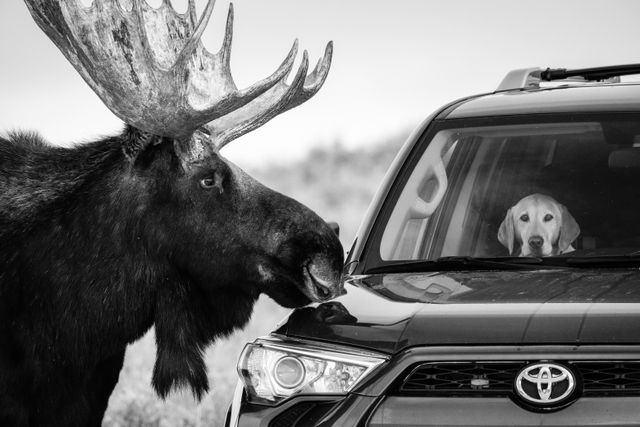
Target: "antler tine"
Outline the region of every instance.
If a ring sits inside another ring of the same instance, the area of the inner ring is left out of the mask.
[[[305,49],[301,64],[291,85],[287,86],[283,79],[269,91],[251,103],[222,118],[216,123],[211,123],[205,126],[209,131],[217,148],[220,149],[236,138],[261,126],[285,110],[288,104],[303,87],[309,64],[307,51]]]
[[[298,41],[296,38],[287,56],[275,72],[268,77],[240,91],[238,96],[241,98],[255,98],[281,81],[284,81],[290,73],[293,68],[295,57],[296,59],[298,48]]]
[[[213,105],[198,113],[202,116],[202,121],[199,125],[201,126],[213,120],[216,120],[241,108],[245,105],[255,100],[255,99],[285,80],[293,68],[294,63],[298,48],[298,42],[296,38],[287,56],[275,72],[266,78],[255,83],[249,87],[241,90],[238,90],[228,98],[227,102]],[[219,54],[221,59],[224,57],[222,50]],[[229,77],[230,79],[230,70],[226,69]]]
[[[188,12],[192,31],[195,28],[197,20],[197,18],[195,0],[189,0],[188,3]]]
[[[230,3],[227,18],[224,38],[220,53],[222,61],[226,69],[229,69],[230,63],[230,52],[233,34],[233,30],[234,12],[233,3]]]
[[[217,102],[206,105],[201,109],[197,109],[196,113],[198,117],[197,128],[213,120],[215,120],[235,110],[239,109],[259,96],[263,94],[281,81],[285,79],[293,67],[295,58],[297,53],[298,43],[296,39],[293,45],[287,56],[275,72],[266,78],[259,81],[247,88],[240,90],[236,89],[231,74],[230,66],[229,62],[232,37],[234,14],[233,4],[230,4],[227,19],[224,39],[220,51],[214,56],[206,54],[220,68],[218,77],[228,85],[233,87],[233,91],[227,94],[225,98]],[[197,40],[194,36],[191,40]],[[187,61],[187,57],[181,59]]]
[[[144,48],[143,50],[143,54],[146,63],[150,66],[155,66],[155,59],[150,45],[149,40],[146,29],[144,24],[144,20],[142,6],[142,2],[147,0],[132,0],[133,5],[132,9],[132,13],[134,16],[137,23],[137,28],[141,35],[140,42]],[[100,0],[93,0],[96,1]]]
[[[243,108],[213,121],[206,126],[219,150],[234,139],[261,126],[274,117],[304,102],[313,96],[321,87],[326,79],[331,64],[333,49],[333,45],[331,41],[326,46],[324,56],[320,59],[312,72],[307,77],[308,61],[306,50],[304,55],[303,62],[291,86],[287,86],[284,79],[270,90]]]
[[[283,112],[295,107],[305,102],[318,92],[323,85],[328,75],[332,61],[333,49],[333,43],[332,41],[327,44],[323,57],[319,60],[314,69],[305,80],[305,84],[283,111]]]
[[[216,0],[209,0],[197,25],[192,35],[178,56],[172,68],[182,67],[186,63],[197,47],[199,42],[212,14]],[[191,20],[196,12],[190,12]]]

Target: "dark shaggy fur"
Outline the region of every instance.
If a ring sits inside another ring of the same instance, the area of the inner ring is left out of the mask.
[[[258,295],[264,291],[283,305],[298,306],[310,301],[299,291],[300,267],[306,259],[322,252],[339,272],[343,250],[319,218],[289,199],[246,180],[219,156],[185,170],[170,140],[159,140],[132,158],[130,147],[138,146],[143,135],[129,127],[123,135],[71,148],[52,147],[33,134],[15,134],[0,140],[0,426],[99,425],[118,377],[126,346],[140,337],[155,324],[158,355],[153,374],[153,386],[162,397],[175,387],[190,386],[198,398],[209,389],[202,354],[208,343],[247,323]],[[197,184],[205,175],[225,179],[219,192],[205,193]],[[269,266],[270,275],[255,269],[256,265]],[[277,241],[270,235],[290,236]]]

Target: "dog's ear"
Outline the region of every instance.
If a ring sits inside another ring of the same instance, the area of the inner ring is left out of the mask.
[[[565,252],[569,247],[576,239],[580,233],[580,228],[573,216],[569,212],[565,206],[561,205],[561,210],[562,220],[559,234],[558,243],[558,248],[560,253]]]
[[[507,212],[505,218],[502,222],[499,228],[498,235],[498,239],[500,243],[508,249],[510,255],[513,255],[514,242],[515,238],[514,228],[514,224],[511,207]]]

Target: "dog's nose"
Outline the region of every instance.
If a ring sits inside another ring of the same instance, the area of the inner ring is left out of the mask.
[[[532,236],[528,241],[530,247],[534,248],[538,248],[542,247],[544,241],[542,237],[540,236]]]

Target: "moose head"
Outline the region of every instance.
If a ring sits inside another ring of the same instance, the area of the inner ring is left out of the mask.
[[[168,0],[155,10],[143,0],[97,0],[87,9],[77,0],[25,0],[35,20],[112,112],[132,127],[122,148],[130,164],[130,176],[151,181],[155,192],[162,189],[162,200],[148,201],[167,205],[149,214],[153,219],[155,245],[170,254],[171,260],[206,290],[215,293],[218,286],[254,284],[283,305],[292,306],[328,299],[340,292],[341,247],[330,228],[307,208],[262,186],[220,155],[219,150],[234,139],[262,125],[277,115],[306,101],[318,91],[326,79],[331,62],[332,44],[328,44],[324,56],[309,75],[307,51],[291,84],[285,82],[292,69],[297,50],[297,39],[281,66],[270,76],[245,89],[238,90],[231,75],[230,60],[234,5],[230,5],[222,48],[215,55],[208,52],[201,43],[201,36],[214,9],[215,0],[209,1],[198,21],[193,0],[185,14],[176,13]]]
[[[120,136],[64,149],[53,147],[32,136],[19,134],[8,140],[0,138],[0,234],[4,242],[0,252],[0,360],[19,360],[20,366],[0,368],[0,401],[23,402],[12,412],[38,426],[64,412],[63,423],[84,425],[86,407],[94,420],[101,417],[120,370],[125,347],[154,325],[158,350],[152,385],[162,397],[174,387],[188,385],[199,398],[208,387],[202,353],[206,345],[246,323],[258,296],[264,292],[283,306],[294,307],[329,300],[342,292],[343,249],[331,228],[307,207],[258,183],[219,154],[224,145],[311,98],[325,82],[331,62],[332,44],[310,74],[306,51],[291,83],[287,83],[297,51],[297,41],[280,67],[270,76],[245,89],[236,88],[229,66],[234,8],[229,9],[223,45],[219,52],[211,55],[199,41],[216,3],[210,0],[198,20],[193,0],[184,14],[177,13],[167,0],[154,9],[143,0],[96,0],[87,8],[78,0],[25,0],[33,18],[112,112],[128,125]],[[13,419],[0,408],[0,420]],[[37,411],[26,395],[40,402]],[[21,384],[19,395],[9,384]]]

